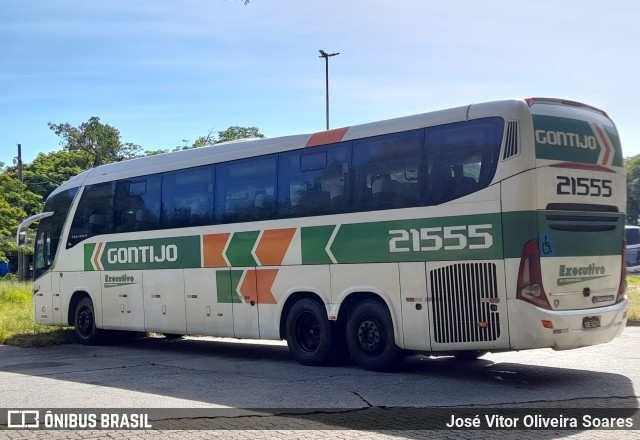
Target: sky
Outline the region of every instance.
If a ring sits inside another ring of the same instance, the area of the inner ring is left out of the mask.
[[[531,97],[556,97],[583,102],[605,110],[618,127],[625,157],[640,154],[640,25],[640,3],[636,0],[522,0],[402,0],[251,0],[247,6],[242,0],[54,0],[0,0],[0,161],[11,166],[21,143],[23,162],[30,163],[40,153],[61,150],[61,139],[50,130],[47,123],[68,123],[75,127],[95,116],[120,130],[122,141],[136,143],[146,150],[171,149],[233,125],[256,126],[267,138],[325,130],[325,60],[319,57],[319,50],[338,54],[329,60],[330,126],[334,128],[492,100]]]

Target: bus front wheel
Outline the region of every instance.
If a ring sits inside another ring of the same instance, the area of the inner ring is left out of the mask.
[[[395,345],[393,325],[389,311],[383,303],[373,300],[366,300],[357,305],[351,314],[347,323],[346,334],[348,350],[355,363],[366,370],[379,371],[386,371],[393,367],[401,358],[402,350]]]
[[[332,329],[324,308],[319,302],[309,298],[303,298],[295,303],[289,311],[286,322],[286,338],[289,349],[295,359],[302,364],[314,366],[323,365],[329,361],[331,351]]]
[[[74,316],[75,335],[77,339],[81,344],[88,345],[93,345],[98,343],[100,338],[100,331],[95,324],[95,317],[93,304],[90,298],[85,297],[77,304]]]

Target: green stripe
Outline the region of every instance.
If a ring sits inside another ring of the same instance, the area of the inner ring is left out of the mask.
[[[239,281],[243,271],[218,270],[216,273],[217,303],[241,303],[240,299],[236,292]]]
[[[620,255],[622,251],[622,244],[624,236],[625,215],[621,213],[600,213],[561,211],[539,211],[537,215],[540,235],[547,234],[553,236],[555,257],[575,256]],[[592,231],[588,230],[595,227],[612,230]],[[558,230],[558,227],[572,228],[572,231]],[[607,218],[613,219],[614,221],[603,221]]]
[[[620,255],[624,231],[625,216],[621,213],[598,213],[578,211],[544,211],[537,211],[503,212],[503,234],[505,246],[505,258],[520,258],[525,244],[529,241],[547,235],[554,244],[552,257],[581,256],[608,255]],[[593,227],[612,230],[592,231]]]
[[[588,122],[581,120],[541,115],[533,115],[534,133],[537,158],[564,161],[596,164],[604,146]],[[614,150],[613,166],[623,166],[623,160],[620,139],[614,127],[610,125],[606,126],[599,124],[608,135]]]
[[[362,263],[416,261],[440,261],[494,259],[502,259],[503,252],[500,213],[487,214],[379,222],[342,225],[337,234],[331,247],[332,252],[339,263]]]
[[[305,227],[301,228],[302,256],[302,264],[331,264],[332,261],[325,249],[336,226],[330,225],[331,226]]]
[[[95,243],[89,243],[84,245],[84,270],[87,271],[92,271],[94,270],[91,259],[92,256],[97,244]]]
[[[252,231],[248,232],[240,232],[234,233],[230,243],[226,252],[226,256],[231,266],[257,266],[257,263],[251,253],[259,235],[260,231]]]
[[[504,253],[505,258],[521,258],[523,249],[526,242],[539,237],[536,211],[522,211],[520,212],[506,212],[502,214],[503,229]]]
[[[187,236],[185,237],[177,237],[154,239],[123,241],[106,243],[100,261],[105,270],[144,269],[164,269],[201,268],[201,236]],[[86,248],[85,246],[85,266],[86,264]]]

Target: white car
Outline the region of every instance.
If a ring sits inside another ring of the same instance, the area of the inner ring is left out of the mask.
[[[634,273],[640,272],[640,226],[625,226],[626,248],[627,272]]]

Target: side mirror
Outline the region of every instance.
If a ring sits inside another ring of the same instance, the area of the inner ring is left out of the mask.
[[[30,217],[22,222],[18,228],[16,236],[16,242],[19,247],[23,247],[26,243],[26,232],[30,225],[36,222],[46,218],[50,217],[55,213],[51,212],[44,212]]]

